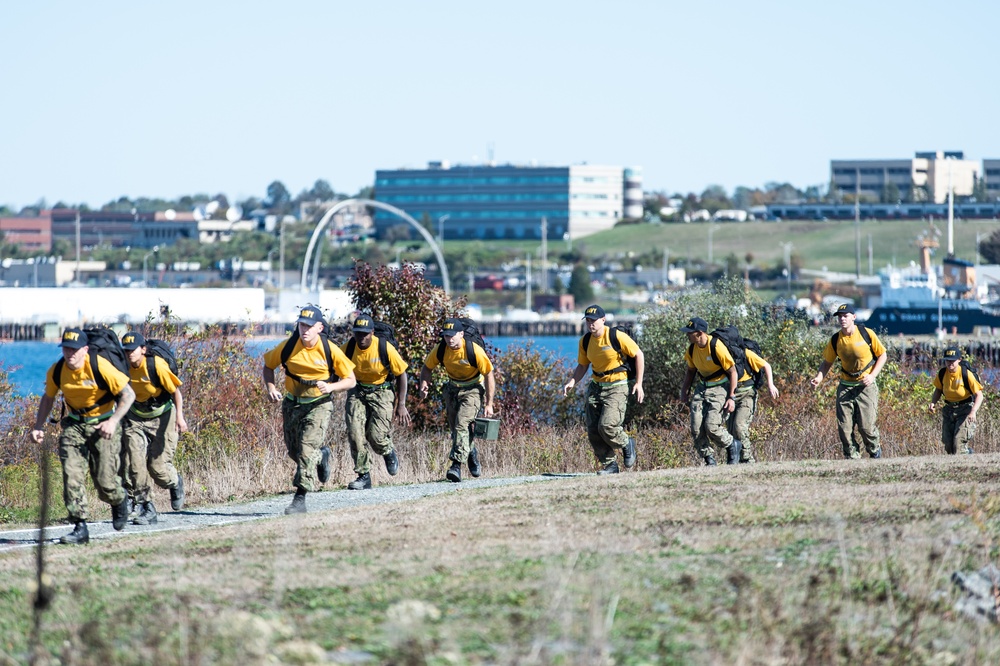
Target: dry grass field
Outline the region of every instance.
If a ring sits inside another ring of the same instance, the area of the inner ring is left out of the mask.
[[[283,518],[208,530],[122,538],[46,550],[57,597],[43,618],[44,664],[261,664],[284,663],[488,664],[994,664],[1000,662],[997,627],[967,619],[952,608],[959,593],[949,579],[954,571],[971,571],[998,560],[1000,454],[952,457],[926,456],[854,461],[818,460],[567,477],[545,483],[465,491],[418,501]],[[19,551],[0,555],[0,664],[27,661],[34,553]]]

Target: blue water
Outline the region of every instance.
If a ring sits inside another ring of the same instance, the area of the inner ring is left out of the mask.
[[[40,395],[44,389],[45,375],[49,367],[61,357],[60,346],[54,342],[10,342],[0,344],[0,366],[10,374],[8,378],[18,395]],[[543,353],[551,352],[571,365],[575,363],[577,345],[579,338],[571,336],[554,336],[533,338],[533,348]],[[511,345],[524,345],[528,339],[517,337],[491,337],[487,342],[504,351]],[[277,342],[273,339],[251,341],[248,346],[253,353],[262,353]]]

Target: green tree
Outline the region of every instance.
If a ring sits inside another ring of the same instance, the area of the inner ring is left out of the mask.
[[[267,188],[267,197],[266,202],[268,207],[273,213],[280,214],[285,214],[290,210],[291,196],[284,184],[276,180],[271,183]]]
[[[985,239],[980,241],[979,248],[979,253],[986,262],[992,264],[1000,263],[1000,231],[996,231]]]
[[[572,294],[575,300],[578,304],[593,301],[594,294],[591,282],[590,272],[583,263],[576,263],[572,271],[568,288],[568,293]]]
[[[899,188],[894,182],[890,181],[884,186],[881,197],[881,203],[894,204],[901,202]]]
[[[336,198],[336,195],[333,189],[327,181],[322,179],[317,179],[308,193],[309,198],[313,200],[330,201]]]

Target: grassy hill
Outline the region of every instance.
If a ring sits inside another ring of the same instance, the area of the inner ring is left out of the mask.
[[[713,233],[713,260],[723,264],[727,255],[734,254],[741,263],[749,252],[753,255],[755,265],[774,265],[783,260],[784,250],[780,242],[793,242],[792,253],[801,257],[805,268],[849,272],[855,271],[855,226],[853,221],[783,221],[773,222],[722,223],[713,225],[698,223],[645,224],[621,226],[573,241],[548,241],[548,251],[551,258],[570,248],[581,250],[589,257],[615,256],[630,252],[642,253],[654,249],[659,253],[669,247],[671,263],[687,258],[697,262],[708,260],[708,231],[711,225],[718,229]],[[916,220],[894,221],[869,221],[860,223],[862,253],[861,266],[863,275],[868,273],[868,242],[871,237],[875,272],[888,264],[905,265],[917,259],[916,238],[929,227],[927,222]],[[954,244],[956,256],[974,262],[977,234],[983,239],[1000,229],[1000,222],[993,220],[956,220]],[[522,254],[536,253],[540,243],[499,241],[484,243],[447,241],[446,246],[454,250],[475,245],[510,248]],[[941,233],[942,254],[946,245],[946,221],[939,220],[935,222]]]

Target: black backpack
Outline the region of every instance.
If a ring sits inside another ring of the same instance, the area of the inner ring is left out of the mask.
[[[127,376],[129,376],[129,366],[126,353],[122,347],[119,338],[110,327],[103,325],[83,328],[83,332],[87,334],[90,362],[97,386],[104,394],[91,408],[115,400],[108,383],[99,370],[97,357],[100,356],[111,362],[113,366]],[[60,358],[56,363],[53,374],[53,379],[58,388],[61,381],[61,372],[64,366],[64,359]]]
[[[960,362],[960,366],[962,370],[962,377],[966,392],[972,395],[973,393],[969,377],[970,373],[981,385],[982,381],[978,373],[970,363],[963,358]],[[938,382],[943,385],[943,380],[947,367],[943,367],[939,369],[938,376]]]
[[[870,349],[872,357],[871,361],[859,371],[854,373],[843,370],[843,365],[841,361],[841,369],[850,376],[855,378],[859,377],[869,368],[875,364],[877,357],[874,351],[871,336],[867,328],[861,324],[855,324],[862,338],[868,345]],[[831,336],[830,343],[835,354],[839,361],[839,355],[837,355],[837,347],[840,331],[837,331]]]
[[[318,380],[306,380],[301,378],[288,370],[287,363],[294,349],[295,345],[300,338],[297,324],[282,349],[280,357],[281,363],[286,375],[306,386],[315,386]],[[331,341],[327,333],[329,326],[324,320],[324,327],[320,334],[319,338],[324,350],[330,375],[326,381],[334,380],[336,377],[333,370],[333,356],[331,350]]]
[[[726,376],[728,372],[722,369],[716,351],[717,343],[721,341],[729,352],[736,368],[737,380],[742,377],[747,368],[747,364],[745,352],[746,344],[738,329],[734,324],[717,328],[711,332],[709,349],[712,360],[720,366],[719,370],[707,377],[702,377],[703,381],[711,381]],[[689,346],[688,354],[693,358],[694,352],[694,343]]]
[[[755,390],[759,390],[765,379],[763,371],[755,371],[748,361],[746,364],[746,370],[750,375],[753,381],[753,386]],[[758,342],[752,339],[743,338],[744,350],[752,351],[758,356],[763,358],[762,350]]]
[[[391,367],[388,352],[388,346],[391,345],[399,352],[399,346],[396,335],[395,329],[389,324],[372,318],[373,328],[373,334],[377,337],[379,342],[378,351],[379,358],[384,368],[391,373]],[[347,343],[345,352],[347,357],[352,360],[356,346],[356,341],[353,335]]]
[[[631,332],[630,327],[623,325],[609,326],[609,336],[611,345],[614,351],[619,353],[620,365],[604,373],[594,373],[595,375],[602,376],[625,371],[630,382],[636,380],[636,369],[635,358],[621,354],[621,344],[618,338],[619,331],[623,332],[631,337]],[[587,332],[583,337],[582,343],[585,353],[591,339],[591,333]]]
[[[146,339],[146,363],[147,371],[151,384],[157,388],[161,389],[163,388],[158,375],[155,369],[155,357],[160,357],[166,361],[171,372],[177,377],[179,369],[174,352],[167,342],[159,339]]]
[[[485,352],[486,344],[476,323],[471,318],[460,317],[463,329],[467,359],[472,367],[477,367],[477,359],[473,344],[478,344]],[[439,363],[443,363],[446,344],[442,339],[438,346],[436,355]]]

